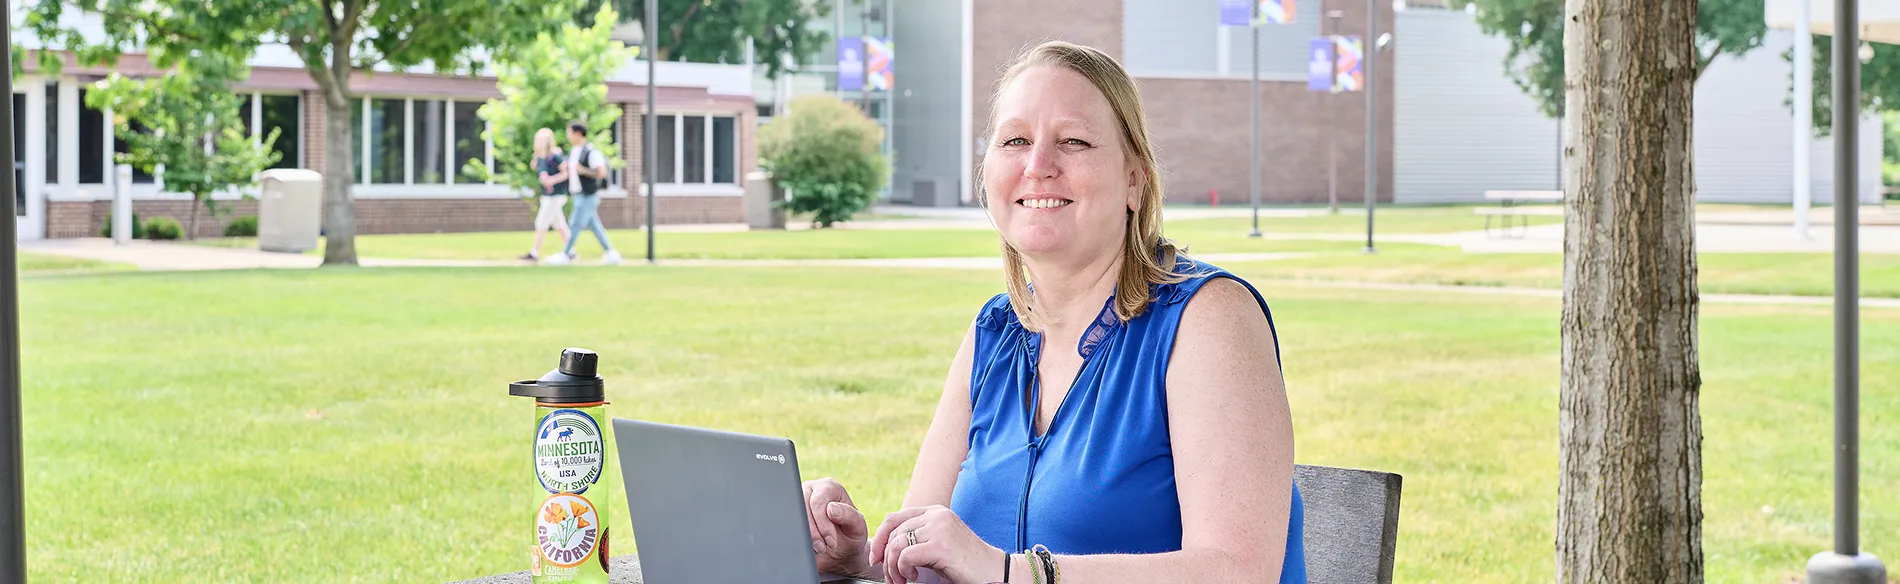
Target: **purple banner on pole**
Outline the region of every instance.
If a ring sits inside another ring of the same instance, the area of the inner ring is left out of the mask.
[[[1234,26],[1250,26],[1252,22],[1252,13],[1253,4],[1252,0],[1220,0],[1220,24]]]
[[[862,90],[866,64],[865,59],[863,39],[855,36],[838,39],[838,89],[844,91],[853,91]]]
[[[1308,52],[1308,89],[1314,91],[1325,91],[1330,92],[1335,90],[1333,57],[1335,46],[1333,37],[1325,36],[1311,39]]]

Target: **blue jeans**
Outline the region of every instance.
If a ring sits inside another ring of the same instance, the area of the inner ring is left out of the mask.
[[[609,251],[613,249],[608,240],[604,226],[598,215],[600,196],[596,194],[574,194],[573,199],[573,206],[569,219],[570,234],[564,253],[571,254],[583,230],[591,231],[605,250]]]

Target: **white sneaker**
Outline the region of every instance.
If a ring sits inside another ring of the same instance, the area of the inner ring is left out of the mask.
[[[603,265],[618,265],[621,261],[621,257],[617,250],[609,250],[603,255],[602,262]]]
[[[544,265],[567,265],[572,261],[568,255],[563,253],[557,253],[542,259],[541,262]]]

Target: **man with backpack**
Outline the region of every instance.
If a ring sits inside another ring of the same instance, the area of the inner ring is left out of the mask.
[[[588,128],[584,122],[576,120],[568,124],[568,139],[573,147],[567,160],[570,192],[573,200],[572,210],[568,219],[572,236],[568,238],[564,252],[548,259],[547,264],[568,264],[577,257],[573,250],[583,230],[591,231],[605,251],[601,262],[606,265],[619,264],[621,257],[609,241],[603,224],[598,215],[600,200],[599,191],[607,182],[609,168],[605,155],[589,143],[587,136]]]

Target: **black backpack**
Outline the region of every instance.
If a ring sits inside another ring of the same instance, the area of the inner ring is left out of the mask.
[[[589,177],[584,174],[577,174],[579,185],[582,193],[591,195],[597,193],[604,182],[605,178],[598,179]],[[575,155],[576,168],[591,168],[589,164],[592,154],[596,152],[589,143],[577,149]]]

